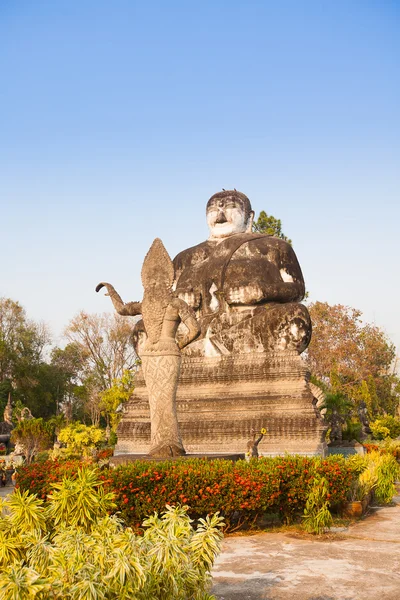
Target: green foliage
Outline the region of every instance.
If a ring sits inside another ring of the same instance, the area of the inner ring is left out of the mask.
[[[0,597],[6,600],[28,599],[47,600],[72,599],[147,600],[152,597],[161,600],[207,600],[212,598],[207,591],[210,585],[210,573],[214,560],[220,549],[222,519],[217,514],[200,521],[197,530],[193,529],[185,507],[167,507],[163,515],[154,514],[143,523],[144,534],[138,537],[117,518],[108,516],[111,501],[98,478],[98,470],[81,469],[74,481],[64,480],[49,497],[47,503],[17,491],[18,500],[5,502],[0,510]]]
[[[19,400],[31,409],[34,415],[48,417],[55,408],[54,386],[49,378],[49,366],[44,359],[44,350],[50,342],[50,336],[45,326],[28,319],[24,309],[19,303],[7,298],[0,298],[0,406],[3,410],[8,393],[12,392],[13,400]]]
[[[352,418],[347,421],[342,433],[343,440],[351,441],[355,440],[361,443],[362,439],[362,426],[360,422]]]
[[[54,348],[51,354],[51,364],[57,379],[57,407],[62,410],[65,415],[67,422],[76,419],[81,420],[84,416],[84,404],[88,394],[83,375],[86,359],[85,355],[78,344],[70,343],[62,349],[58,348]]]
[[[392,501],[393,497],[396,493],[396,489],[394,482],[400,477],[400,466],[394,457],[389,453],[372,452],[367,454],[368,459],[368,463],[375,471],[377,480],[374,492],[376,499],[379,503],[388,504]]]
[[[120,378],[115,378],[113,381],[112,386],[100,393],[101,407],[102,412],[106,415],[107,423],[109,419],[113,431],[115,432],[118,424],[122,415],[121,411],[117,412],[118,408],[129,400],[134,390],[134,373],[130,370],[126,369]]]
[[[330,503],[329,500],[329,483],[325,477],[320,477],[315,479],[312,487],[309,493],[304,511],[303,522],[303,526],[306,532],[320,534],[331,525],[333,520],[329,508]]]
[[[104,431],[101,429],[94,426],[87,426],[81,423],[74,423],[60,430],[58,437],[59,441],[67,445],[65,455],[80,455],[84,457],[91,456],[94,450],[100,446],[104,442],[105,438]]]
[[[373,466],[372,464],[368,464],[366,469],[359,475],[359,483],[363,494],[361,499],[372,493],[378,484],[378,478],[379,474]]]
[[[400,434],[400,419],[390,415],[386,415],[375,420],[374,422],[370,423],[370,426],[372,433],[374,439],[382,440],[386,438],[397,438]]]
[[[322,381],[330,392],[343,394],[352,402],[354,414],[361,402],[365,402],[370,420],[384,413],[395,414],[400,400],[400,379],[393,373],[392,365],[395,355],[395,348],[384,332],[374,325],[363,322],[361,311],[347,306],[339,305],[332,306],[325,302],[316,302],[308,306],[313,326],[313,334],[307,353],[307,361],[312,374],[317,380]]]
[[[344,419],[348,418],[353,405],[349,399],[342,393],[339,392],[335,393],[327,393],[322,404],[319,406],[320,410],[326,409],[325,417],[329,422],[333,416],[338,415]]]
[[[53,432],[52,427],[41,418],[37,419],[28,419],[20,421],[17,426],[12,432],[11,439],[13,443],[19,443],[23,446],[26,462],[29,464],[38,452],[48,449],[52,445],[53,439]]]
[[[249,527],[266,514],[278,515],[283,522],[291,522],[299,518],[303,513],[308,495],[316,477],[325,477],[329,485],[329,499],[332,506],[336,507],[344,502],[355,475],[353,465],[342,456],[335,456],[326,458],[294,456],[255,459],[247,461],[206,460],[196,459],[159,462],[138,461],[112,469],[101,471],[100,478],[106,482],[107,490],[114,493],[118,511],[130,526],[139,527],[141,521],[154,511],[161,512],[166,504],[173,505],[183,504],[188,506],[189,515],[196,520],[218,510],[224,517],[227,529],[237,529],[245,526]],[[50,492],[53,483],[61,481],[64,476],[75,478],[79,467],[79,461],[50,461],[46,464],[36,464],[19,468],[17,484],[24,490],[28,489],[44,499]]]
[[[133,345],[131,324],[127,319],[117,314],[88,314],[82,311],[72,319],[65,332],[70,347],[77,351],[80,357],[80,365],[79,378],[85,389],[85,396],[83,400],[83,406],[93,425],[99,426],[101,414],[106,409],[102,405],[101,394],[114,385],[114,380],[123,378],[125,369],[130,369],[136,364],[137,358]]]
[[[81,528],[87,532],[91,530],[94,525],[101,516],[107,514],[111,509],[116,507],[112,500],[114,496],[112,493],[105,493],[104,488],[100,479],[97,471],[86,468],[78,468],[76,477],[72,478],[64,476],[61,483],[56,483],[52,485],[53,491],[49,494],[48,499],[50,503],[48,514],[54,523],[54,527],[65,527],[69,526]]]
[[[386,504],[390,503],[396,493],[395,481],[400,477],[400,467],[394,455],[390,452],[389,448],[373,449],[371,446],[368,452],[365,456],[355,456],[348,458],[358,478],[357,483],[353,488],[353,497],[350,491],[349,499],[361,499],[373,491],[376,499],[379,503]]]
[[[280,219],[277,219],[271,215],[268,215],[265,211],[261,211],[257,220],[253,224],[253,232],[263,233],[282,239],[286,241],[290,244],[293,242],[283,234],[282,229],[282,224]]]

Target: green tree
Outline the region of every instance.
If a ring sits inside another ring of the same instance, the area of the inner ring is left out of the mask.
[[[69,342],[78,348],[81,358],[82,370],[79,376],[82,383],[86,387],[85,407],[93,424],[98,425],[102,410],[102,393],[113,387],[115,380],[121,379],[124,375],[125,370],[129,370],[136,365],[137,357],[133,346],[132,333],[132,325],[130,320],[118,315],[102,314],[89,314],[81,312],[71,321],[65,332]]]
[[[327,393],[323,402],[319,407],[330,427],[330,433],[329,433],[331,441],[341,441],[343,428],[346,422],[350,417],[351,411],[353,406],[349,399],[343,393]]]
[[[51,390],[49,388],[49,375],[45,358],[45,351],[50,342],[50,336],[46,326],[28,319],[24,309],[19,303],[7,298],[0,298],[0,406],[3,410],[9,392],[11,391],[13,400],[19,400],[31,409],[34,414],[41,416],[46,416],[53,411]]]
[[[57,414],[61,410],[65,415],[67,421],[78,420],[83,420],[84,416],[84,406],[88,396],[88,391],[86,383],[87,376],[86,355],[78,343],[68,343],[64,349],[54,348],[51,354],[51,365],[55,371],[57,383]]]
[[[263,233],[282,239],[286,241],[290,244],[293,242],[283,233],[281,219],[276,219],[273,215],[268,215],[265,211],[261,211],[257,220],[253,224],[253,232]]]
[[[399,406],[400,396],[399,380],[393,372],[392,364],[395,357],[395,347],[381,330],[376,326],[362,321],[362,313],[357,309],[341,305],[332,306],[325,302],[317,302],[308,306],[313,326],[313,334],[306,358],[311,371],[315,378],[323,382],[333,393],[341,393],[351,400],[356,408],[362,400],[366,403],[370,418],[387,412],[394,414]]]
[[[122,415],[120,409],[121,405],[127,402],[131,396],[134,390],[134,373],[130,370],[124,370],[122,377],[114,379],[111,387],[100,393],[101,403],[101,409],[105,416],[108,425],[110,424],[113,431],[116,432],[117,426]]]
[[[39,418],[37,419],[28,419],[20,421],[17,426],[12,432],[11,437],[12,442],[21,444],[23,446],[25,458],[27,463],[30,464],[37,453],[50,448],[53,442],[53,431],[50,425]]]

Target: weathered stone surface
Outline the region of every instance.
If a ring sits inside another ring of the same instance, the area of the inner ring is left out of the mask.
[[[183,357],[177,395],[177,408],[181,434],[187,453],[236,453],[245,451],[253,430],[260,431],[264,426],[268,431],[259,447],[260,454],[279,454],[286,451],[307,454],[323,453],[325,449],[324,439],[326,427],[313,405],[313,397],[308,387],[308,374],[303,362],[296,352],[257,353],[240,356],[205,358]],[[128,405],[118,431],[118,452],[146,453],[150,443],[150,418],[146,387],[140,370],[137,376],[135,393]]]
[[[143,320],[135,325],[134,335],[143,366],[137,377],[135,393],[128,405],[118,430],[117,452],[144,453],[156,449],[155,429],[161,430],[163,419],[161,405],[170,406],[176,384],[177,413],[182,440],[187,451],[198,453],[244,452],[251,435],[266,427],[267,434],[258,447],[261,454],[275,454],[287,451],[308,454],[325,453],[325,427],[309,385],[309,376],[299,356],[308,346],[311,336],[311,321],[306,307],[301,303],[305,290],[303,276],[293,248],[286,241],[264,234],[252,233],[253,212],[248,197],[234,189],[214,194],[207,203],[207,221],[210,231],[209,240],[181,252],[161,273],[163,260],[145,260],[142,276],[145,293],[143,303],[124,303],[111,285],[105,283],[118,314],[131,315],[142,314]],[[151,356],[170,356],[165,359],[152,362]],[[178,380],[180,357],[178,347],[182,349],[182,361]],[[156,395],[159,399],[156,412],[153,399]],[[161,282],[156,294],[154,285],[157,281]]]
[[[142,269],[142,281],[144,289],[143,302],[131,302],[126,306],[110,283],[101,283],[96,287],[97,292],[105,285],[117,311],[121,314],[132,316],[141,314],[146,328],[147,338],[141,353],[143,374],[148,394],[147,398],[150,411],[151,441],[146,450],[154,457],[163,458],[185,454],[178,425],[175,400],[181,360],[180,350],[175,340],[176,333],[179,323],[183,321],[188,332],[188,342],[192,341],[199,332],[194,314],[184,301],[176,297],[171,291],[174,274],[173,264],[160,239],[156,238],[145,258]]]

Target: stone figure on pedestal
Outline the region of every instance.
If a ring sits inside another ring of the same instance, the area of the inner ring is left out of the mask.
[[[206,213],[210,234],[207,240],[178,254],[168,272],[168,302],[163,300],[163,307],[170,306],[173,327],[168,335],[172,345],[176,341],[183,350],[177,392],[177,413],[185,449],[192,453],[242,453],[252,432],[266,426],[268,430],[262,445],[263,453],[276,454],[286,451],[307,454],[323,454],[326,448],[325,437],[326,425],[315,408],[315,400],[309,386],[309,374],[299,355],[307,348],[311,338],[311,321],[306,307],[301,302],[305,292],[304,279],[293,248],[286,241],[264,234],[252,233],[253,212],[248,198],[237,190],[223,191],[212,196],[207,203]],[[157,315],[158,331],[169,313],[153,308],[151,301],[141,307],[136,303],[125,304],[107,283],[115,307],[119,313],[129,315],[142,313],[143,318],[134,328],[138,351],[143,361],[143,368],[137,373],[134,394],[127,405],[118,429],[118,453],[143,453],[155,447],[153,432],[153,389],[149,374],[152,369],[143,358],[151,354],[155,342],[152,310]],[[157,268],[144,285],[146,289],[158,277]]]
[[[142,315],[147,337],[140,355],[143,373],[149,397],[151,429],[151,445],[149,453],[151,456],[163,458],[185,454],[178,425],[175,400],[181,361],[180,348],[191,341],[200,333],[194,313],[183,300],[175,296],[172,291],[174,273],[173,264],[160,239],[157,238],[153,243],[144,261],[142,269],[142,279],[144,294],[142,302],[131,302],[124,304],[121,298],[112,285],[104,282],[97,285],[96,292],[105,286],[116,310],[120,315],[133,316]],[[178,345],[175,339],[176,332],[180,322],[184,323],[187,333]]]

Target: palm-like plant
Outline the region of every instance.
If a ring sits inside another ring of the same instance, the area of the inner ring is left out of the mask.
[[[138,537],[115,516],[110,516],[106,513],[112,506],[112,495],[105,493],[97,470],[87,467],[81,469],[73,482],[65,477],[60,484],[56,484],[46,504],[34,497],[16,491],[9,501],[4,503],[5,509],[0,516],[0,596],[5,600],[24,599],[119,600],[156,598],[160,600],[212,600],[207,591],[210,583],[210,570],[220,547],[223,519],[217,515],[201,520],[197,530],[193,529],[185,507],[168,507],[162,516],[155,514],[144,522],[145,534]]]
[[[342,429],[350,415],[353,406],[350,400],[342,393],[330,393],[326,394],[322,403],[319,407],[320,411],[325,411],[324,417],[330,427],[330,441],[342,441]]]
[[[99,518],[116,506],[113,502],[113,494],[104,492],[103,482],[99,479],[99,475],[97,469],[79,468],[75,479],[64,477],[61,483],[52,484],[54,490],[49,496],[49,502],[48,515],[56,527],[63,526],[81,527],[88,532]]]

